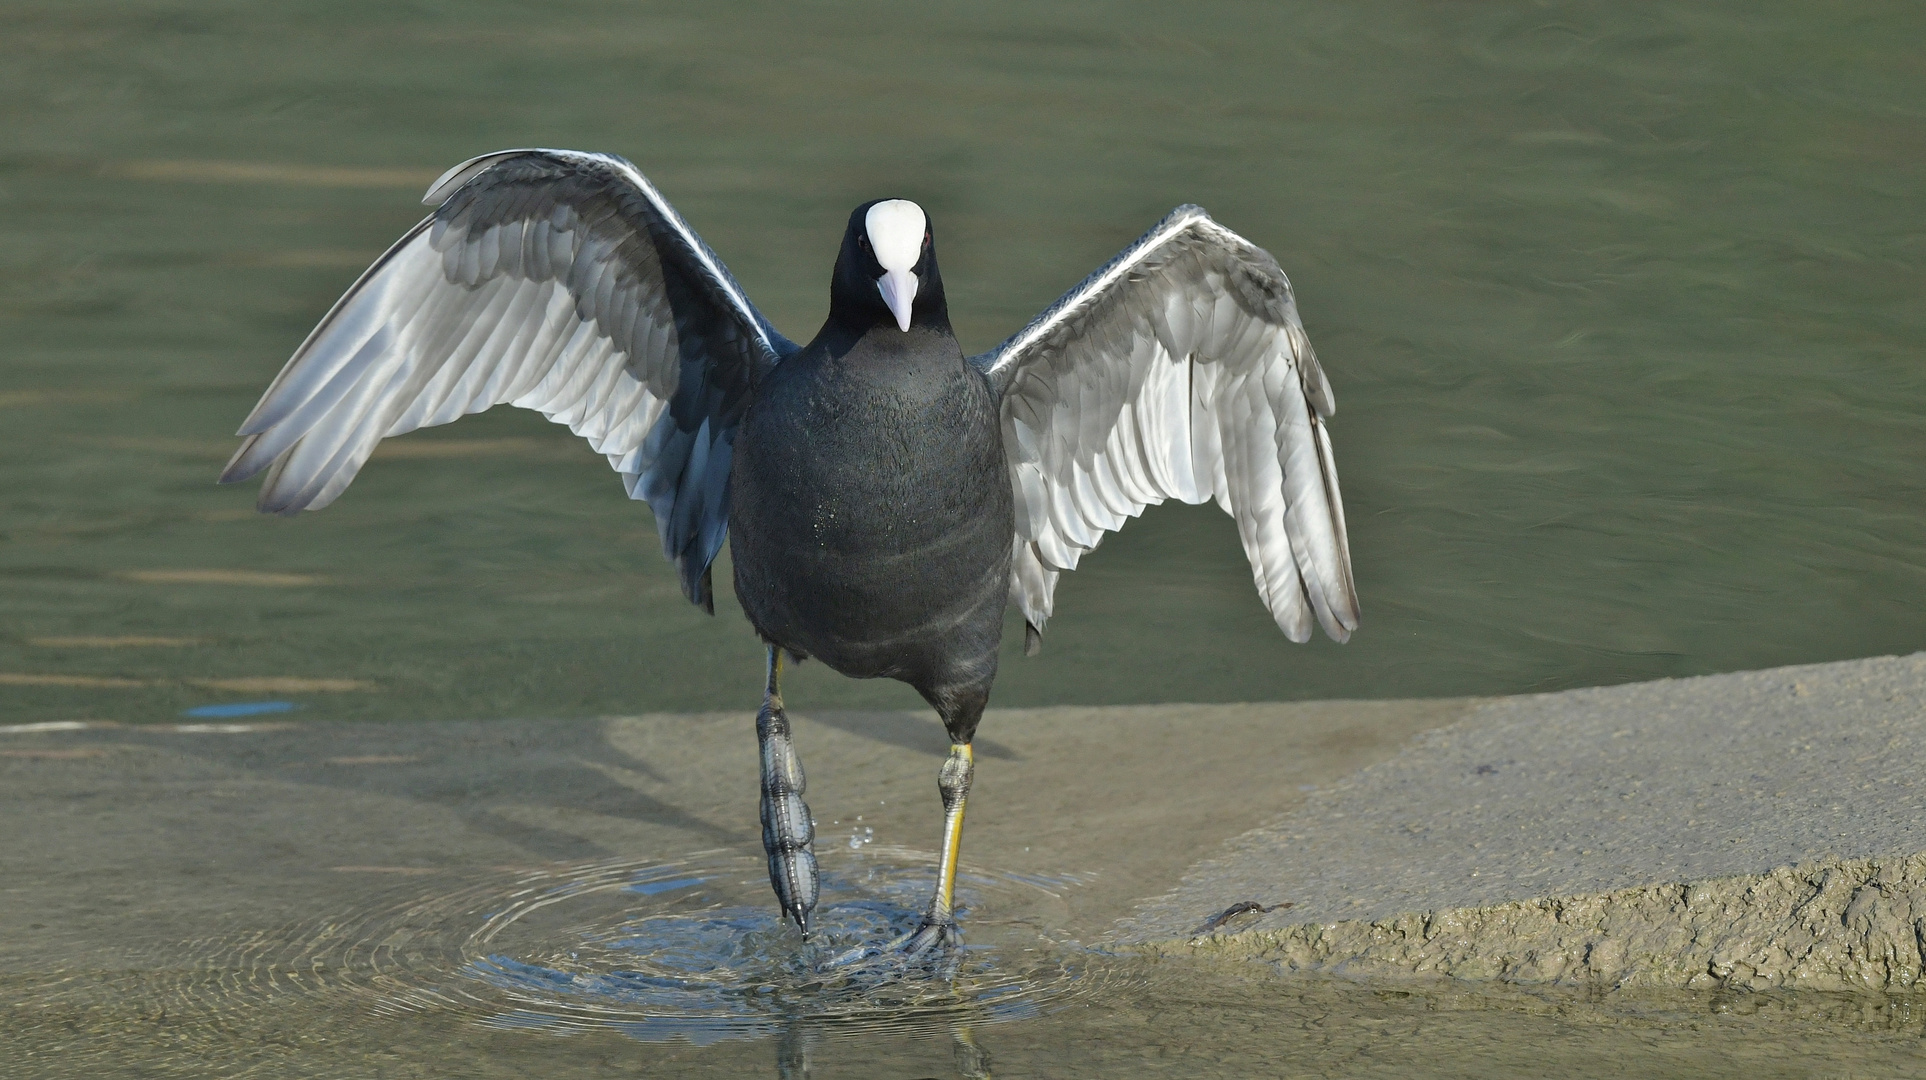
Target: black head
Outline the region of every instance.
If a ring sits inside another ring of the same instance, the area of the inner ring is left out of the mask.
[[[905,332],[916,327],[949,330],[947,308],[927,217],[920,207],[905,199],[875,200],[857,207],[850,217],[833,276],[830,318],[861,334],[879,325]]]

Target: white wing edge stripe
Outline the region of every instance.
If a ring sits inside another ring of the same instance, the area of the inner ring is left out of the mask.
[[[706,245],[694,232],[645,176],[629,162],[608,155],[582,154],[581,156],[598,159],[618,169],[643,192],[666,222],[676,229],[713,281],[722,288],[763,347],[767,355],[775,356],[777,352],[754,309],[727,273],[714,261]]]
[[[1053,314],[1027,328],[1001,350],[993,372],[1003,368],[1008,360],[1017,356],[1038,338],[1085,306],[1089,299],[1105,290],[1174,236],[1202,220],[1209,220],[1207,214],[1200,209],[1183,216],[1138,245],[1125,259],[1120,260],[1096,280],[1085,285],[1073,301],[1062,306]]]
[[[707,247],[646,177],[628,161],[608,154],[550,148],[528,147],[494,152],[473,158],[450,169],[429,188],[425,202],[446,189],[457,187],[452,181],[460,179],[463,184],[474,177],[460,175],[472,169],[478,175],[498,162],[520,154],[543,154],[566,160],[593,161],[612,167],[637,186],[667,224],[676,230],[713,280],[720,286],[771,357],[778,353],[755,310],[728,276],[711,257]],[[434,221],[433,213],[423,224]]]

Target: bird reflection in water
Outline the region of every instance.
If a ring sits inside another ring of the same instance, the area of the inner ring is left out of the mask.
[[[809,1080],[812,1076],[811,1050],[825,1037],[820,1023],[797,1019],[787,1022],[780,1036],[774,1040],[776,1063],[775,1075],[780,1080]],[[954,1074],[962,1080],[992,1080],[992,1058],[978,1041],[973,1025],[963,1022],[953,1022],[950,1028],[951,1058]]]

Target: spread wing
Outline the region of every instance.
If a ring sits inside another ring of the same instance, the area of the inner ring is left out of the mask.
[[[472,159],[442,176],[423,199],[436,209],[370,267],[301,345],[239,430],[246,440],[220,477],[230,483],[266,471],[258,507],[281,515],[325,507],[347,487],[380,440],[505,403],[535,410],[586,438],[620,473],[631,496],[651,504],[663,544],[691,601],[712,610],[708,568],[727,535],[729,469],[735,428],[761,375],[797,349],[752,306],[726,268],[634,166],[617,156],[555,150],[512,150]]]
[[[1026,616],[1031,651],[1051,611],[1057,578],[1126,520],[1171,497],[1193,504],[1213,500],[1235,519],[1260,597],[1291,641],[1308,640],[1313,617],[1331,638],[1344,642],[1359,622],[1337,475],[1325,422],[1335,410],[1332,395],[1303,329],[1289,283],[1274,258],[1193,206],[1179,208],[1017,334],[991,352],[972,359],[1000,392],[1004,444],[1015,488],[1017,525],[1012,597]]]

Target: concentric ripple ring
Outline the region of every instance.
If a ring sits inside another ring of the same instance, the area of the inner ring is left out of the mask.
[[[1103,957],[1076,945],[1060,928],[1065,911],[1061,893],[1076,881],[980,871],[958,876],[966,944],[941,970],[898,961],[884,950],[872,963],[837,963],[853,953],[871,952],[915,927],[934,867],[929,854],[881,847],[826,860],[821,903],[807,942],[768,903],[763,861],[729,852],[706,852],[671,861],[628,859],[493,874],[450,889],[445,876],[414,880],[358,911],[273,932],[194,943],[193,973],[174,989],[198,1008],[230,1012],[284,993],[349,995],[377,1014],[452,1011],[486,1027],[548,1032],[608,1027],[647,1041],[677,1038],[703,1043],[795,1030],[919,1034],[1039,1015],[1094,992],[1105,979]]]

